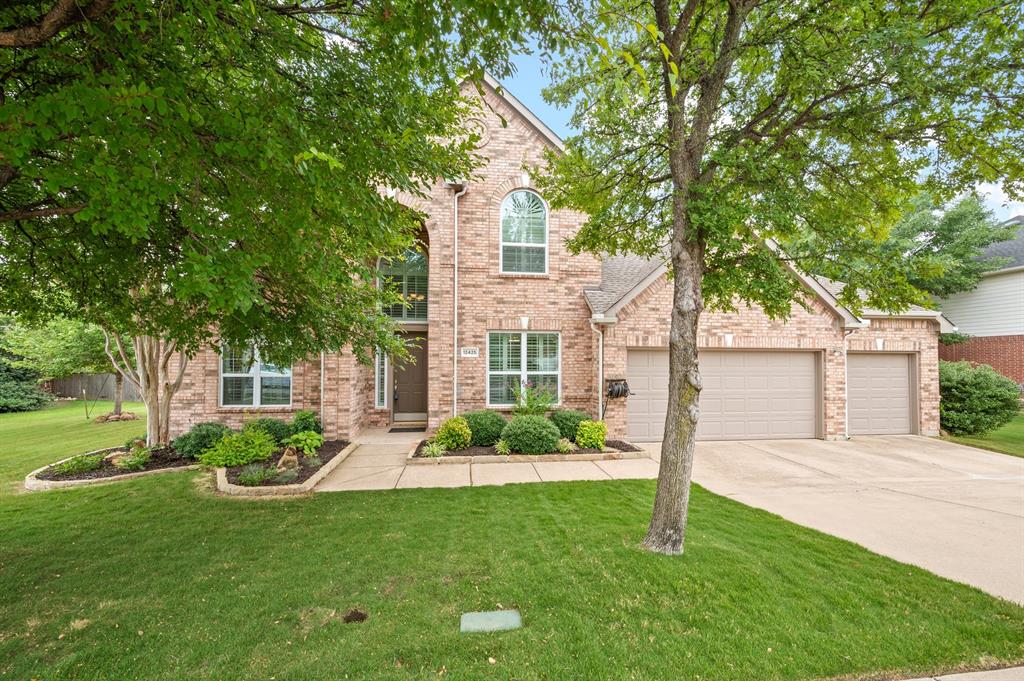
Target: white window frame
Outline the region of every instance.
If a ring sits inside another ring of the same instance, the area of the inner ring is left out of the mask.
[[[275,378],[280,378],[284,375],[277,373],[263,373],[263,363],[259,356],[258,350],[250,346],[253,357],[249,372],[240,373],[224,373],[223,350],[218,353],[218,406],[225,409],[290,409],[293,403],[294,375],[291,366],[287,367],[287,376],[289,380],[289,396],[287,404],[262,404],[261,381],[262,377]],[[246,405],[224,404],[224,378],[245,378],[247,377],[253,378],[253,403]]]
[[[374,371],[374,408],[381,409],[387,408],[387,391],[388,357],[378,349],[375,354]]]
[[[499,270],[500,274],[529,277],[530,276],[547,276],[549,272],[550,209],[547,203],[539,193],[531,189],[519,188],[511,191],[504,197],[499,207],[498,228],[499,246],[498,250],[499,258]],[[507,201],[517,192],[525,192],[533,194],[540,200],[544,208],[544,245],[534,243],[508,242],[504,241],[503,218],[502,214]],[[544,272],[530,272],[506,271],[504,265],[503,251],[505,246],[514,246],[538,249],[542,248],[544,253]]]
[[[486,363],[486,407],[499,409],[504,408],[510,409],[516,406],[516,402],[508,403],[495,403],[491,402],[490,379],[491,375],[505,375],[512,376],[519,375],[521,389],[527,384],[529,373],[538,374],[555,374],[557,385],[555,406],[561,406],[561,381],[562,375],[561,366],[561,332],[540,330],[526,331],[502,330],[492,330],[487,332]],[[555,335],[557,343],[557,370],[553,372],[529,372],[527,365],[527,339],[528,335]],[[491,338],[492,334],[513,335],[520,335],[520,369],[516,371],[492,371],[490,367],[490,351]]]

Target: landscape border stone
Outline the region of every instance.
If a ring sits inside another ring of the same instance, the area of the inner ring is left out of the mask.
[[[600,461],[634,459],[645,458],[649,456],[645,451],[632,452],[624,452],[616,449],[606,448],[600,453],[564,454],[557,453],[536,455],[520,454],[512,454],[507,456],[497,455],[484,455],[464,456],[456,455],[436,457],[416,457],[415,455],[420,443],[416,442],[407,454],[407,465],[473,464],[500,463],[566,462],[577,461]]]

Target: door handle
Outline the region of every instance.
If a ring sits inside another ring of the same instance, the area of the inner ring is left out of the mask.
[[[396,385],[393,392],[393,402],[397,402],[399,398],[398,395],[398,390]]]

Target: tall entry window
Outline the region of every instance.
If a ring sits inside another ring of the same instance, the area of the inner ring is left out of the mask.
[[[511,192],[501,203],[501,229],[500,272],[505,273],[518,273],[543,274],[547,272],[548,211],[543,201],[535,192],[524,190]]]
[[[386,314],[397,320],[406,321],[426,321],[428,300],[428,263],[425,254],[417,250],[409,249],[400,258],[382,261],[380,265],[381,283],[394,289],[408,305],[394,304],[385,309]]]
[[[488,404],[495,406],[515,405],[517,388],[528,385],[549,391],[560,401],[560,346],[559,333],[512,332],[493,332],[488,335]]]

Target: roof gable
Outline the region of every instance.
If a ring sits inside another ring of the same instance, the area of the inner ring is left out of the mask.
[[[509,106],[517,115],[538,132],[543,139],[553,147],[560,151],[565,151],[565,144],[563,140],[498,81],[489,74],[484,73],[483,86]],[[464,84],[471,81],[466,80]]]

